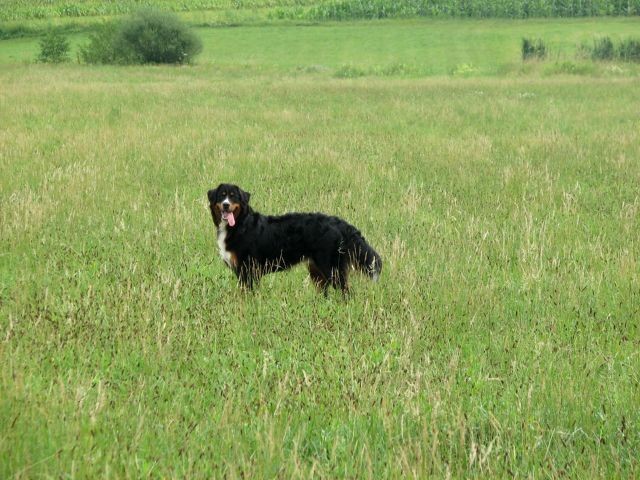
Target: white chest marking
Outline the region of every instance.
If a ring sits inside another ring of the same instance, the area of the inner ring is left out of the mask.
[[[217,239],[219,250],[220,255],[223,261],[230,267],[232,267],[232,261],[231,254],[226,248],[226,243],[227,227],[226,222],[220,224],[217,235]]]

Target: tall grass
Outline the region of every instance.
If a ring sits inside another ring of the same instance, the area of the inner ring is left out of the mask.
[[[241,60],[236,71],[207,66],[188,68],[2,66],[0,152],[0,477],[351,477],[513,477],[632,478],[640,476],[639,354],[640,259],[638,182],[640,178],[637,79],[609,80],[598,78],[422,80],[325,78],[243,70]],[[351,299],[318,297],[303,268],[268,277],[253,295],[241,295],[219,257],[206,204],[206,190],[223,179],[250,189],[254,208],[266,213],[320,210],[342,216],[358,226],[385,259],[385,272],[377,285],[355,277]]]
[[[640,62],[640,39],[636,38],[624,38],[616,42],[607,36],[595,38],[591,43],[583,42],[578,49],[578,55],[582,57],[586,57],[596,61],[611,61],[616,60],[626,62]]]
[[[629,61],[640,62],[640,38],[628,38],[620,41],[617,48],[618,57],[625,61]]]
[[[547,48],[543,40],[538,38],[534,40],[527,38],[523,38],[521,44],[521,54],[523,60],[538,59],[544,59],[547,55]]]

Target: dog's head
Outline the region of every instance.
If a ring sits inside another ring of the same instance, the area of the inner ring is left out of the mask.
[[[235,185],[229,184],[221,184],[216,188],[208,191],[208,197],[211,213],[216,227],[221,224],[234,227],[235,223],[243,218],[249,210],[249,205],[250,193],[244,191]]]

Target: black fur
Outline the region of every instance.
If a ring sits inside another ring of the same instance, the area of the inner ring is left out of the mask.
[[[285,270],[306,260],[312,280],[326,294],[329,285],[348,292],[348,274],[351,267],[357,268],[376,281],[381,271],[382,265],[380,256],[367,242],[356,228],[340,218],[319,213],[290,213],[280,216],[266,216],[254,211],[249,205],[250,194],[233,185],[223,184],[208,192],[211,213],[219,237],[226,233],[224,248],[229,259],[227,263],[237,276],[242,285],[251,289],[264,274]],[[232,228],[221,216],[222,210],[235,212],[235,224]],[[222,205],[226,197],[227,205]]]

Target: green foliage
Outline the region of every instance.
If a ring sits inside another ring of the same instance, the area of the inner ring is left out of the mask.
[[[52,30],[39,41],[40,51],[36,61],[46,63],[60,63],[69,61],[70,57],[69,56],[70,46],[66,37],[62,34],[54,30]]]
[[[106,24],[90,37],[89,42],[81,48],[81,58],[88,63],[115,64],[145,64],[149,63],[160,64],[182,64],[192,62],[194,58],[202,49],[202,44],[199,38],[173,14],[151,10],[142,10],[119,23]]]
[[[640,62],[640,39],[632,38],[624,38],[615,44],[608,36],[596,38],[592,43],[583,43],[578,46],[577,53],[580,58],[589,58],[595,61],[606,61],[617,60],[627,62]]]
[[[591,50],[591,58],[594,60],[613,60],[615,53],[614,45],[612,41],[609,37],[602,37],[594,40],[593,44],[593,48]]]
[[[152,10],[142,10],[123,22],[118,31],[118,40],[125,52],[130,52],[130,58],[136,63],[156,63],[177,64],[190,63],[193,59],[202,49],[202,44],[199,38],[174,14]]]
[[[546,58],[547,54],[547,49],[545,44],[543,40],[539,38],[534,40],[527,38],[522,39],[521,49],[522,59],[525,60],[538,59],[542,59]]]
[[[81,46],[79,55],[80,59],[86,63],[95,64],[114,64],[131,63],[130,58],[130,51],[122,46],[119,41],[118,32],[118,24],[114,22],[109,22],[97,26],[89,37],[89,42]]]
[[[617,56],[620,60],[627,61],[640,62],[640,39],[628,38],[620,41],[618,45],[616,50]]]

